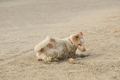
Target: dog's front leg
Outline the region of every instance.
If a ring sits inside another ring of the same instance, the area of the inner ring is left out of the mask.
[[[80,58],[88,57],[90,55],[88,54],[75,54],[76,57],[82,57]]]

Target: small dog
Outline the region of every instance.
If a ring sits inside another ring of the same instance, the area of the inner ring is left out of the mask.
[[[62,39],[50,38],[52,37],[47,36],[46,39],[45,39],[39,43],[34,47],[34,51],[36,52],[37,60],[39,61],[43,60],[45,62],[49,62],[53,60],[58,59],[58,60],[63,59],[70,58],[69,62],[72,63],[73,59],[72,58],[77,55],[75,53],[77,49],[83,52],[83,51],[87,51],[86,50],[84,47],[83,42],[84,44],[83,35],[81,31],[79,34],[72,35],[66,38]]]

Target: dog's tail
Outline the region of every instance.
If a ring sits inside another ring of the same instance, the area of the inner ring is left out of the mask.
[[[47,36],[46,39],[45,39],[39,43],[34,47],[34,51],[37,52],[38,52],[43,48],[50,43],[50,38],[51,37]]]

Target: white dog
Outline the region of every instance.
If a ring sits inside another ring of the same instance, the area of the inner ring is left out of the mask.
[[[76,55],[75,53],[78,47],[78,50],[82,51],[86,51],[86,49],[84,47],[83,43],[84,43],[83,39],[83,35],[81,31],[79,34],[72,35],[66,38],[62,39],[50,38],[52,37],[47,36],[46,39],[45,39],[38,44],[34,47],[34,51],[36,52],[37,59],[38,61],[42,60],[46,62],[52,61],[52,60],[56,59],[60,60],[58,59],[64,59],[69,57],[70,58],[74,57]],[[72,59],[71,58],[69,62],[73,63],[72,62],[71,60],[74,60]]]

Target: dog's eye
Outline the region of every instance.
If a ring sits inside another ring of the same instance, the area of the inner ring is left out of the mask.
[[[76,40],[78,37],[79,36],[76,36]]]

